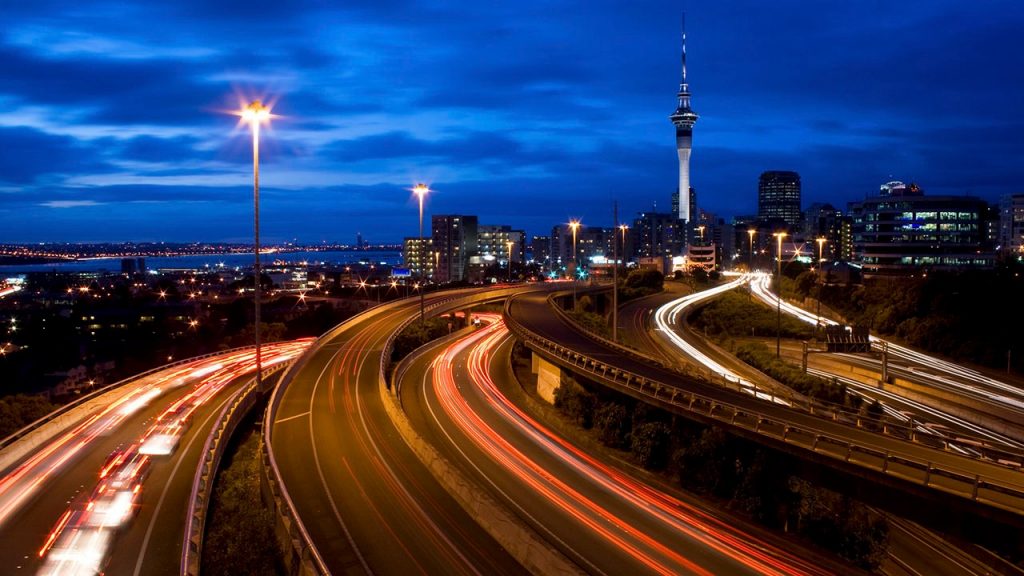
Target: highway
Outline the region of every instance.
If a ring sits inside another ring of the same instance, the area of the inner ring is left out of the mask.
[[[644,344],[644,352],[674,359],[676,366],[688,362],[706,366],[700,360],[714,357],[717,366],[724,367],[732,373],[753,380],[755,371],[743,362],[710,346],[704,339],[695,335],[684,321],[684,312],[696,299],[667,294],[662,298],[636,306],[631,314],[628,328],[632,333],[647,332],[647,338],[636,340]],[[889,517],[891,530],[888,559],[882,569],[889,574],[950,574],[963,575],[992,573],[991,564],[1001,565],[999,559],[981,551],[968,554],[935,533],[904,519]],[[891,416],[907,419],[911,414],[920,433],[935,434],[972,434],[994,443],[1000,443],[1012,448],[1021,448],[1020,443],[927,405],[910,400],[848,376],[849,370],[826,370],[823,366],[861,359],[853,355],[811,355],[809,359],[809,373],[825,377],[836,377],[848,386],[850,392],[871,399],[880,399]],[[783,342],[783,356],[797,363],[801,360],[801,349],[789,342]],[[672,323],[663,322],[654,329],[645,322],[650,317],[666,318],[670,313],[673,317]],[[687,350],[700,350],[701,356],[689,356]],[[687,347],[677,346],[678,341],[686,341]],[[975,555],[986,557],[985,563]],[[933,428],[932,423],[941,424]]]
[[[284,492],[293,503],[301,528],[310,536],[318,569],[337,574],[521,574],[525,570],[461,508],[409,449],[386,414],[380,394],[381,352],[390,335],[419,313],[419,300],[414,298],[385,303],[349,321],[329,333],[289,370],[272,400],[265,429],[266,442]],[[509,289],[468,289],[427,295],[426,305],[432,312],[467,309],[473,298],[546,288],[542,284]]]
[[[1004,382],[973,369],[926,354],[922,353],[875,336],[870,336],[872,343],[879,347],[883,344],[887,347],[890,360],[896,359],[896,369],[903,368],[909,377],[926,383],[938,389],[945,390],[1011,411],[1017,415],[1016,422],[1024,417],[1024,388]],[[778,306],[786,313],[811,324],[835,325],[835,321],[804,310],[784,300],[779,305],[776,295],[770,291],[770,277],[762,274],[752,282],[752,291],[754,295],[770,306]],[[899,360],[904,362],[901,367]]]
[[[823,457],[837,466],[880,474],[877,480],[898,478],[945,493],[954,494],[1009,513],[1008,522],[1021,511],[1020,503],[1024,495],[1024,475],[1014,467],[935,448],[921,443],[922,439],[910,442],[894,434],[884,435],[847,423],[833,411],[824,412],[827,417],[818,416],[821,410],[795,409],[784,403],[759,401],[746,386],[710,382],[682,375],[635,354],[624,353],[611,344],[583,334],[558,315],[553,313],[545,295],[527,294],[512,299],[505,314],[517,336],[526,339],[531,347],[559,365],[632,395],[639,395],[701,419],[708,419],[773,446],[786,447],[807,458],[819,460]]]
[[[500,390],[515,385],[509,357],[512,339],[497,314],[484,319],[491,325],[452,341],[441,342],[398,369],[403,376],[402,402],[418,433],[438,447],[444,457],[489,489],[528,524],[589,574],[828,574],[827,563],[808,551],[784,551],[784,545],[749,533],[733,518],[721,518],[694,499],[668,493],[643,483],[582,451],[515,406]]]
[[[930,405],[884,390],[862,378],[854,378],[849,370],[826,370],[826,366],[831,366],[838,362],[880,370],[878,361],[860,356],[845,354],[833,354],[826,356],[812,354],[808,357],[810,374],[830,378],[834,377],[847,386],[850,393],[870,401],[881,400],[887,418],[915,429],[916,433],[943,438],[963,439],[965,445],[977,441],[1019,452],[1024,447],[1024,443],[971,422]],[[770,386],[769,381],[755,369],[691,333],[685,322],[685,316],[695,305],[724,292],[750,282],[761,283],[760,277],[743,276],[735,280],[714,288],[665,302],[650,313],[655,323],[653,334],[640,342],[645,345],[644,351],[662,357],[674,357],[673,367],[677,367],[688,362],[724,376],[731,381],[747,383],[756,382],[761,388]],[[638,310],[630,316],[634,324],[631,328],[633,333],[646,331],[648,327],[643,321],[648,315]],[[918,380],[914,371],[908,367],[902,367],[897,361],[892,368],[892,372],[913,380]],[[793,348],[787,340],[782,350],[799,365],[802,350]],[[787,303],[787,313],[799,309]],[[958,446],[954,448],[968,453],[971,449]]]
[[[105,565],[110,574],[177,574],[188,498],[203,442],[221,405],[254,368],[254,353],[248,348],[166,369],[122,386],[132,388],[119,400],[44,446],[0,479],[0,499],[3,503],[3,520],[0,524],[0,563],[5,574],[91,574]],[[311,343],[309,340],[265,345],[264,367],[291,360]]]

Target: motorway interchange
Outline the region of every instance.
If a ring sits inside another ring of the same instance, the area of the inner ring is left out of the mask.
[[[267,461],[279,492],[278,511],[294,519],[291,536],[305,546],[301,566],[323,573],[520,573],[526,570],[563,573],[824,574],[843,570],[808,551],[790,551],[792,543],[747,527],[694,499],[642,481],[576,447],[512,403],[501,390],[514,381],[508,364],[512,338],[499,315],[481,315],[486,327],[426,346],[399,365],[390,381],[383,376],[390,337],[417,317],[418,301],[399,301],[378,307],[334,329],[310,347],[310,341],[267,345],[263,365],[288,362],[309,351],[291,368],[274,395],[264,431]],[[117,400],[42,446],[0,480],[0,558],[6,573],[93,574],[104,568],[111,574],[177,573],[184,538],[182,526],[199,450],[214,417],[253,366],[252,352],[242,351],[164,369],[130,384]],[[680,353],[744,386],[745,376],[711,358],[678,334],[679,315],[704,293],[665,305],[653,315],[668,345],[687,345]],[[443,292],[427,299],[430,314],[463,311],[479,303],[546,288],[514,287]],[[923,433],[977,435],[1018,448],[1018,441],[932,411],[914,420]],[[1002,383],[962,369],[926,359],[934,376],[988,391]],[[743,277],[737,283],[753,282],[755,294],[776,303],[759,278]],[[751,384],[750,395],[776,402]],[[1001,387],[998,396],[1014,401],[1013,391]],[[927,425],[933,418],[947,423],[948,429]],[[906,417],[906,404],[890,414]],[[808,314],[787,304],[786,313]],[[913,356],[912,351],[891,347],[898,354]]]

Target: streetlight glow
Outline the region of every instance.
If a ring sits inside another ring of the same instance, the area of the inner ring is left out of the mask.
[[[749,249],[748,253],[749,259],[749,267],[750,271],[753,271],[753,245],[754,237],[756,233],[756,229],[751,228],[747,230],[749,238]]]
[[[783,239],[787,234],[784,232],[777,232],[772,235],[777,238],[777,261],[778,265],[777,272],[777,284],[776,288],[777,296],[777,357],[781,357],[781,279],[782,257],[782,243]]]
[[[508,251],[508,280],[510,284],[512,281],[512,249],[515,243],[511,240],[507,240],[506,243]]]
[[[577,305],[577,289],[576,285],[578,273],[577,250],[577,231],[581,224],[578,219],[572,219],[568,225],[572,232],[573,244],[573,250],[572,259],[574,271],[572,280],[573,284],[573,309],[575,312]]]
[[[240,113],[241,119],[249,124],[252,134],[253,172],[254,224],[254,324],[256,372],[255,377],[257,388],[262,388],[262,364],[260,331],[261,291],[260,242],[259,228],[260,224],[259,205],[259,137],[260,125],[268,122],[271,116],[269,107],[264,105],[260,100],[252,100]]]
[[[419,213],[419,238],[417,248],[417,253],[418,270],[421,282],[425,282],[425,278],[423,273],[425,266],[424,258],[423,227],[424,198],[430,191],[429,187],[423,183],[418,183],[413,187],[412,192],[418,197]],[[424,292],[426,291],[420,290],[420,324],[424,322],[425,315]]]

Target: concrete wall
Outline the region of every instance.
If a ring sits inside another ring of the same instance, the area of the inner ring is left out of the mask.
[[[539,396],[552,405],[554,404],[554,392],[560,387],[561,377],[561,369],[557,366],[549,362],[534,352],[531,352],[531,370],[537,377],[537,392]]]

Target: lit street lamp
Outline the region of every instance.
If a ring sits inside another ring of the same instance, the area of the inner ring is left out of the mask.
[[[777,238],[777,263],[778,261],[776,290],[777,296],[777,358],[781,356],[781,293],[782,243],[783,239],[787,234],[784,232],[777,232],[772,235]]]
[[[818,271],[820,282],[823,286],[824,280],[824,276],[822,275],[823,269],[823,247],[827,241],[825,237],[818,237],[816,240],[819,248]],[[817,297],[817,310],[816,327],[821,324],[821,291],[822,287],[820,284],[819,287]]]
[[[423,226],[423,205],[425,195],[430,191],[428,185],[419,182],[412,190],[418,196],[419,212],[419,232],[418,255],[418,264],[420,280],[420,284],[425,284],[425,278],[423,274],[424,263]],[[421,287],[420,294],[420,323],[423,324],[425,315],[424,310],[424,291]]]
[[[254,287],[255,313],[254,317],[256,376],[256,384],[259,389],[262,384],[261,340],[260,336],[261,282],[259,215],[259,132],[261,123],[268,121],[270,117],[270,109],[258,100],[253,100],[241,113],[242,119],[250,124],[252,135],[254,194],[254,249],[255,265],[254,272],[255,278]]]
[[[749,271],[753,272],[753,241],[757,230],[752,228],[747,230],[749,238],[749,249],[748,253],[749,259]]]
[[[568,224],[572,232],[573,242],[573,252],[572,256],[573,268],[573,276],[572,280],[573,286],[573,311],[575,311],[577,306],[577,293],[576,280],[578,264],[577,259],[577,231],[581,224],[579,220],[573,220]]]
[[[702,245],[704,241],[704,233],[706,226],[704,225],[698,225],[697,228],[699,232],[700,236],[700,241]]]
[[[508,251],[508,280],[510,284],[512,281],[512,250],[514,243],[512,240],[507,240],[506,243]]]

